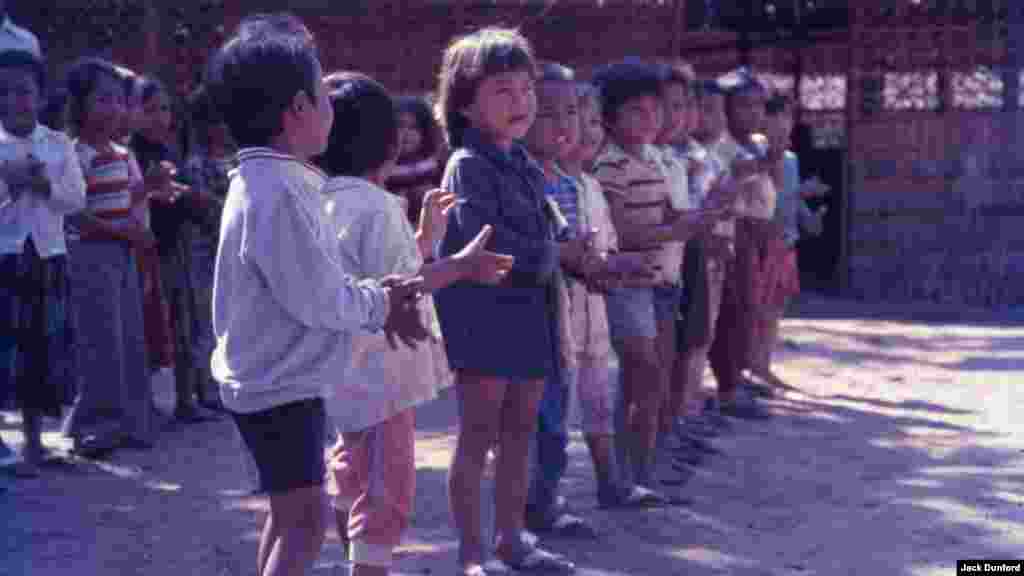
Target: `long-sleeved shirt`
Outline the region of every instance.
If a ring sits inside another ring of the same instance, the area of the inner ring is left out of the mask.
[[[327,179],[316,167],[268,148],[250,148],[239,152],[239,166],[232,179],[224,207],[216,262],[213,301],[213,325],[217,343],[211,361],[212,373],[221,385],[221,397],[226,407],[238,413],[251,413],[302,400],[323,397],[324,389],[345,372],[351,350],[351,333],[361,329],[381,329],[390,311],[387,293],[376,280],[357,280],[343,272],[326,218],[321,190]]]
[[[431,297],[426,296],[418,304],[424,325],[431,330],[432,340],[419,343],[414,349],[403,345],[394,349],[382,333],[358,333],[353,335],[351,357],[346,373],[337,375],[327,395],[327,408],[337,428],[344,432],[363,430],[435,397],[442,384],[435,362],[434,346],[441,346],[441,333]],[[399,198],[366,180],[352,177],[336,177],[327,182],[324,192],[327,203],[327,216],[338,248],[342,269],[361,278],[382,278],[389,275],[412,275],[421,271],[423,260],[403,204]]]
[[[45,258],[66,253],[66,241],[63,227],[64,216],[78,211],[85,207],[85,181],[71,140],[63,134],[38,124],[35,129],[25,138],[16,137],[0,127],[0,162],[21,161],[29,154],[45,164],[44,172],[51,185],[51,195],[45,199],[30,192],[24,192],[14,201],[6,182],[0,181],[0,223],[0,254],[16,254],[22,252],[26,241],[30,236],[40,257]]]

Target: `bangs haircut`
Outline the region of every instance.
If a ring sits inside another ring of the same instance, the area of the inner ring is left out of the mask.
[[[103,59],[92,57],[78,59],[67,72],[68,114],[68,122],[73,131],[80,130],[84,122],[88,100],[102,78],[112,79],[125,93],[125,84],[122,75],[112,63]]]
[[[630,100],[645,96],[651,96],[661,99],[663,92],[662,78],[656,66],[636,58],[628,58],[602,67],[594,76],[593,82],[597,87],[601,98],[602,117],[607,125],[614,124],[620,109]]]
[[[45,65],[43,61],[30,52],[21,50],[9,50],[0,52],[0,68],[9,69],[11,68],[24,70],[33,76],[40,99],[46,99],[47,81]]]
[[[396,110],[399,114],[406,113],[411,114],[415,119],[421,135],[421,143],[420,148],[415,155],[415,159],[426,159],[437,154],[439,147],[439,127],[435,119],[430,105],[424,98],[416,96],[403,96],[396,99]]]
[[[460,111],[473,104],[480,84],[485,78],[507,72],[525,70],[533,77],[537,75],[536,64],[532,49],[527,39],[514,29],[488,27],[453,41],[445,51],[439,76],[437,115],[449,147],[456,148],[462,146],[463,134],[470,124]]]
[[[397,158],[398,146],[398,133],[397,110],[393,99],[382,85],[367,75],[356,72],[341,72],[336,75],[336,87],[329,95],[334,114],[334,123],[329,135],[328,146],[324,154],[316,159],[316,163],[331,176],[362,176]]]
[[[279,25],[267,16],[259,16],[253,21],[247,20],[239,25],[238,31],[216,53],[211,60],[206,75],[206,84],[214,103],[221,112],[235,142],[242,148],[268,145],[283,129],[283,115],[292,105],[296,94],[304,92],[315,105],[319,80],[318,74],[319,64],[314,43],[303,25],[299,30],[293,24]],[[290,16],[276,16],[291,22]]]

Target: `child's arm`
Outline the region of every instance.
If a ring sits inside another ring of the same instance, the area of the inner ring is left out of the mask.
[[[443,188],[455,193],[460,201],[454,211],[455,220],[461,232],[461,237],[467,240],[476,236],[484,226],[490,224],[495,228],[490,242],[493,251],[513,256],[515,260],[508,280],[523,283],[545,283],[549,281],[560,261],[561,249],[558,243],[539,238],[526,237],[504,225],[497,191],[489,173],[493,170],[483,159],[468,157],[456,157],[448,167]]]
[[[57,214],[65,215],[80,211],[85,207],[85,182],[79,162],[72,143],[66,136],[60,133],[57,137],[62,150],[60,162],[55,166],[44,171],[42,177],[46,180],[49,192],[43,196],[45,202],[52,211]]]
[[[344,273],[336,259],[328,253],[319,215],[302,205],[301,191],[281,190],[266,203],[251,207],[246,213],[236,215],[228,225],[241,227],[242,241],[239,257],[255,266],[263,278],[276,301],[298,322],[310,328],[338,331],[352,331],[364,328],[375,330],[383,328],[392,308],[391,296],[378,279],[359,280]]]

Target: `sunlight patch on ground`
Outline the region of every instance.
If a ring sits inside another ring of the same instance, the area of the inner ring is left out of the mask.
[[[182,487],[180,484],[153,480],[144,483],[144,486],[150,489],[163,492],[177,492],[181,491]]]
[[[688,548],[674,549],[668,552],[669,556],[716,569],[727,569],[750,568],[758,566],[754,560],[724,553],[715,549],[703,546],[693,546]]]

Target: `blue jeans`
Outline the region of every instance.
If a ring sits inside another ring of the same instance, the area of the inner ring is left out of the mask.
[[[567,423],[567,413],[569,405],[569,387],[564,378],[557,377],[546,379],[544,394],[539,407],[537,432],[531,458],[533,464],[527,510],[527,515],[553,520],[556,512],[558,485],[567,468],[569,439]]]

